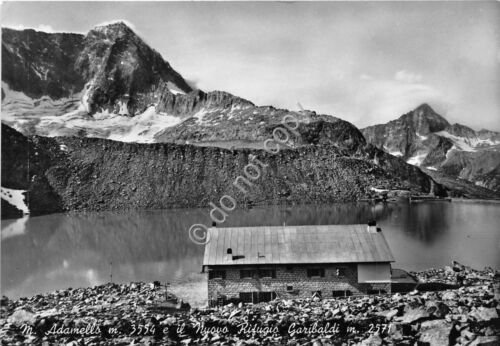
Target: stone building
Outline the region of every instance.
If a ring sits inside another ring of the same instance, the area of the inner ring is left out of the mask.
[[[323,226],[284,226],[223,228],[213,227],[208,230],[208,241],[205,247],[203,271],[208,273],[208,298],[210,304],[232,301],[255,302],[268,301],[277,297],[286,299],[319,296],[323,298],[378,293],[391,293],[391,263],[394,259],[386,240],[380,229],[373,225],[325,225]]]

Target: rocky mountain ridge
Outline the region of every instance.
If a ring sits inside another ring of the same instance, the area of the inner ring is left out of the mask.
[[[41,214],[60,211],[80,210],[153,209],[180,207],[207,207],[209,202],[216,201],[225,194],[233,196],[240,206],[258,204],[332,202],[359,200],[370,195],[372,187],[382,187],[412,191],[412,193],[428,193],[433,189],[436,194],[446,194],[445,190],[417,168],[407,164],[370,145],[364,150],[353,154],[332,144],[302,147],[295,149],[283,150],[274,155],[255,149],[227,149],[167,143],[149,144],[126,143],[93,138],[57,137],[26,137],[6,125],[2,125],[2,186],[24,191],[31,214]],[[262,171],[262,178],[248,189],[248,194],[241,194],[232,184],[250,161],[253,155],[270,166]]]
[[[2,93],[2,122],[14,128],[25,135],[91,137],[103,138],[128,142],[152,143],[163,142],[186,143],[212,146],[262,148],[262,143],[272,132],[286,114],[292,113],[300,122],[301,138],[294,138],[294,146],[307,145],[318,140],[317,131],[325,135],[321,142],[337,143],[352,141],[347,147],[354,147],[365,142],[363,137],[353,125],[334,117],[309,111],[293,112],[268,106],[257,106],[249,101],[222,91],[205,92],[201,90],[193,90],[177,72],[129,28],[123,23],[114,23],[109,25],[95,27],[87,35],[71,34],[47,34],[32,30],[18,31],[3,28],[4,36],[2,48],[7,58],[3,60]],[[20,83],[13,71],[18,72],[27,83]],[[56,91],[52,85],[61,86]],[[339,141],[339,135],[346,137]]]
[[[21,91],[29,98],[38,99],[45,96],[54,99],[69,97],[72,93],[76,93],[83,89],[85,81],[82,75],[75,70],[75,63],[79,54],[83,49],[84,36],[80,34],[62,33],[46,33],[28,29],[20,31],[2,27],[2,82],[7,84],[12,90]],[[6,95],[2,85],[2,101]]]
[[[479,186],[500,192],[500,133],[486,130],[476,131],[464,125],[458,124],[451,124],[428,105],[424,104],[397,119],[384,124],[372,126],[362,129],[363,134],[367,141],[395,156],[400,157],[409,163],[430,170],[440,172],[452,177],[469,181]]]

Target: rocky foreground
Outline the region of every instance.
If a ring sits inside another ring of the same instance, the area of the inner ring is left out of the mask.
[[[489,268],[479,271],[456,264],[452,267],[415,273],[419,279],[428,282],[462,285],[458,288],[443,291],[400,293],[384,296],[351,297],[347,299],[334,299],[276,300],[266,304],[230,304],[219,308],[193,309],[189,311],[174,310],[165,306],[165,292],[163,287],[147,283],[108,284],[91,288],[69,289],[12,301],[3,296],[1,305],[0,336],[3,344],[17,344],[122,345],[135,344],[266,345],[388,345],[500,345],[500,307],[499,272]]]

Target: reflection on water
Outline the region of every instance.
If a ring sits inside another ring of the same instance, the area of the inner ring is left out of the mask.
[[[1,281],[3,294],[13,298],[70,287],[90,286],[110,281],[119,282],[159,280],[172,283],[174,291],[191,299],[204,299],[206,295],[204,277],[200,272],[204,248],[189,241],[187,230],[192,223],[211,224],[207,210],[198,209],[86,213],[69,215],[61,214],[2,221]],[[410,270],[447,265],[454,259],[475,267],[493,266],[500,267],[500,234],[497,229],[500,222],[500,204],[424,203],[415,205],[399,204],[378,205],[358,204],[315,205],[286,207],[272,206],[231,212],[224,226],[334,224],[366,223],[369,219],[376,219],[384,232],[396,259],[394,266]]]

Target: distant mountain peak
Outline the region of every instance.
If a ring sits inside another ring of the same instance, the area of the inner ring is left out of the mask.
[[[425,103],[424,103],[420,105],[412,111],[413,114],[419,116],[425,116],[436,117],[436,116],[446,121],[443,117],[436,112],[429,104]]]
[[[415,107],[415,111],[417,110],[421,110],[426,111],[435,112],[431,106],[427,103],[423,103],[420,105],[416,108]]]
[[[500,181],[498,171],[500,156],[498,149],[500,142],[500,134],[490,131],[475,131],[469,127],[458,123],[451,124],[443,117],[434,111],[428,104],[424,103],[400,117],[385,124],[381,124],[368,127],[362,130],[363,134],[368,142],[395,156],[401,157],[408,163],[451,176],[453,183],[459,178],[468,180],[478,186],[485,187],[498,192],[500,191]]]
[[[96,28],[101,27],[110,27],[125,28],[129,28],[130,30],[130,25],[127,25],[124,20],[117,20],[115,21],[114,21],[98,24],[94,27]]]
[[[91,30],[89,32],[87,36],[96,36],[99,38],[105,37],[116,40],[116,39],[124,37],[133,37],[138,39],[142,41],[142,40],[134,31],[129,25],[122,21],[117,21],[115,22],[101,24],[96,26]]]
[[[450,126],[449,122],[443,117],[434,111],[431,106],[425,103],[419,106],[412,111],[400,117],[400,120],[412,125],[412,127],[416,129],[422,134],[430,132],[435,132],[444,130],[446,127]]]
[[[135,31],[131,28],[134,27],[130,24],[128,24],[124,21],[122,20],[118,20],[116,21],[108,22],[99,24],[95,26],[94,26],[93,30],[103,30],[108,29],[115,30],[119,30],[131,32]]]

